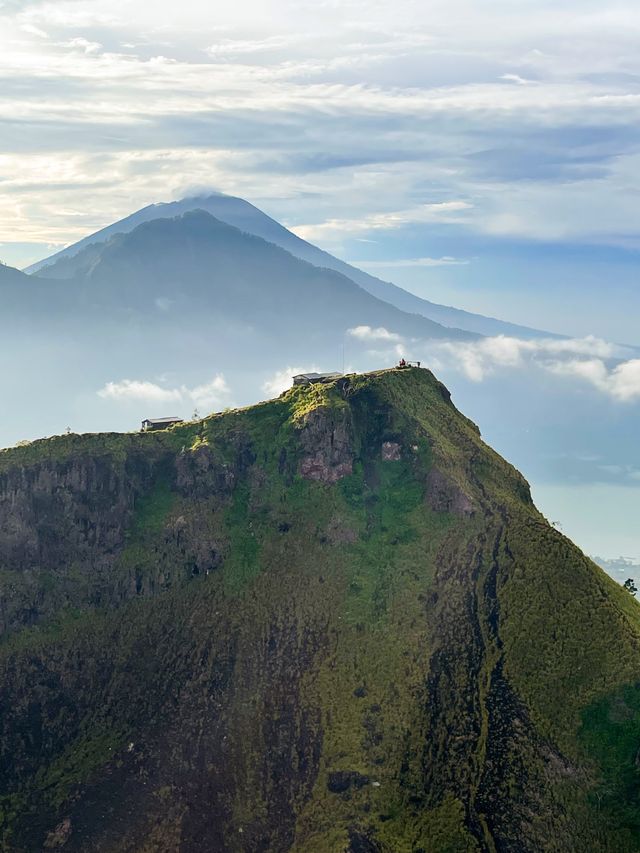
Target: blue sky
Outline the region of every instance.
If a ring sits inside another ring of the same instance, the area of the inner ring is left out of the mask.
[[[640,128],[640,9],[630,1],[611,5],[582,0],[559,5],[539,0],[400,2],[289,0],[220,4],[212,15],[210,4],[196,0],[142,4],[125,0],[66,0],[26,2],[0,1],[1,147],[0,250],[8,263],[27,262],[149,202],[181,195],[192,187],[213,187],[250,198],[320,244],[352,254],[355,240],[375,240],[378,258],[414,261],[420,248],[439,249],[431,234],[440,230],[449,251],[472,260],[483,253],[487,239],[494,254],[524,241],[530,258],[552,246],[588,249],[585,264],[597,248],[608,254],[623,249],[633,255],[639,247],[637,205]]]
[[[634,2],[475,0],[266,0],[212,5],[204,0],[144,4],[127,0],[0,0],[0,260],[22,267],[149,203],[177,198],[196,190],[215,189],[247,198],[309,240],[374,273],[433,300],[570,335],[640,345],[638,263],[640,256],[640,7]],[[638,397],[624,398],[619,380],[594,360],[563,378],[577,394],[590,392],[592,403],[630,431],[638,426]],[[496,380],[536,358],[536,352],[510,354],[488,350],[464,355]],[[626,482],[617,505],[640,509],[640,489]],[[604,459],[600,465],[635,473],[639,460]],[[490,385],[474,390],[477,377],[458,396],[472,405]],[[557,465],[557,481],[564,475],[566,461]],[[594,498],[590,493],[588,519],[593,519]],[[505,439],[504,451],[518,449]]]

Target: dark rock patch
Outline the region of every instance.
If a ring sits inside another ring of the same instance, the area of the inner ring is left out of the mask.
[[[300,436],[300,443],[304,454],[300,464],[300,475],[306,479],[327,483],[334,483],[353,472],[353,444],[351,423],[346,413],[323,409],[316,409],[305,416],[304,423]]]
[[[398,442],[384,441],[382,444],[381,453],[383,461],[399,461],[401,458],[401,446]]]
[[[353,788],[360,789],[369,783],[368,777],[356,771],[349,770],[343,771],[335,771],[330,773],[327,784],[328,790],[333,793],[344,793]]]
[[[354,828],[350,828],[349,833],[349,838],[350,844],[349,849],[349,853],[382,853],[382,849],[378,843],[370,837],[368,833],[366,834],[359,830]]]
[[[464,517],[471,517],[474,513],[474,506],[471,500],[456,483],[437,468],[432,468],[427,475],[426,492],[426,498],[429,508],[435,512],[445,512]]]

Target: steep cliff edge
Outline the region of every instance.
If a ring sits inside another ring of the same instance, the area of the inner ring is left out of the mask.
[[[523,477],[482,442],[476,427],[455,409],[445,388],[426,370],[407,370],[346,377],[329,386],[293,389],[274,401],[150,435],[67,436],[0,453],[0,837],[5,851],[53,850],[110,853],[254,853],[445,853],[449,851],[640,851],[640,606],[538,514]]]

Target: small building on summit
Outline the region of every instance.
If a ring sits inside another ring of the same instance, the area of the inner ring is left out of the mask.
[[[183,419],[176,417],[164,417],[166,418],[146,419],[142,421],[141,432],[151,431],[163,430],[173,425],[183,423]]]
[[[293,385],[295,386],[312,384],[317,383],[328,383],[340,378],[343,374],[336,372],[319,373],[313,372],[295,375],[293,378]]]

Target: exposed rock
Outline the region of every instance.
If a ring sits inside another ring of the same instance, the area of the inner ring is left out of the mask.
[[[127,472],[123,466],[115,466],[111,457],[76,456],[62,461],[43,462],[28,468],[13,468],[0,475],[0,563],[16,569],[24,569],[45,563],[51,568],[62,566],[91,554],[93,560],[112,554],[122,545],[127,521],[136,495],[148,480],[148,463],[142,459],[131,461]]]
[[[300,463],[300,474],[306,479],[329,483],[334,483],[352,473],[354,456],[351,423],[347,412],[341,409],[337,413],[334,409],[320,408],[305,415],[300,437],[300,443],[304,454]]]
[[[378,843],[372,839],[368,833],[366,834],[359,830],[352,827],[349,831],[349,840],[350,844],[348,853],[382,853],[382,849]]]
[[[231,466],[216,458],[209,446],[203,444],[192,451],[186,451],[178,455],[175,462],[176,476],[176,487],[181,493],[196,496],[205,496],[213,493],[221,495],[229,493],[233,488],[236,478],[235,472]]]
[[[427,476],[426,500],[429,507],[436,512],[446,512],[466,517],[473,515],[474,511],[474,504],[465,492],[451,479],[436,467],[432,467]]]
[[[66,816],[58,825],[55,829],[48,833],[44,845],[45,849],[56,849],[64,846],[71,835],[72,827],[71,819]]]
[[[382,461],[399,461],[401,458],[401,446],[398,442],[386,441],[382,443]]]
[[[213,536],[207,529],[203,529],[202,521],[191,516],[187,517],[181,515],[170,519],[165,527],[165,542],[170,550],[178,553],[191,576],[205,575],[221,566],[225,549],[223,543]]]
[[[334,483],[346,476],[352,474],[352,461],[331,464],[327,463],[326,459],[322,453],[318,453],[316,456],[303,459],[300,466],[300,473],[306,479],[315,480],[327,483]]]
[[[360,789],[369,783],[369,777],[353,770],[346,770],[342,771],[334,771],[329,774],[327,785],[328,790],[333,793],[346,793],[350,788]]]

